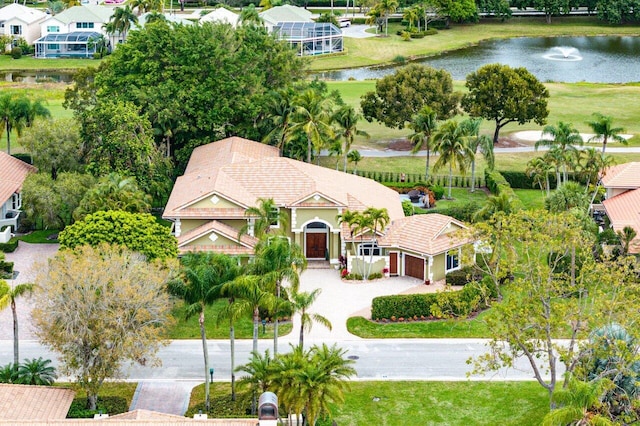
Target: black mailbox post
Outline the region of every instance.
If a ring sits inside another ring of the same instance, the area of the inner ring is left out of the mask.
[[[276,395],[272,392],[265,392],[260,395],[259,399],[258,408],[258,420],[278,420],[278,400]]]

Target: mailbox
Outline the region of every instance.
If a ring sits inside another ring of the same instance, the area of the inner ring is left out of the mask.
[[[276,395],[272,392],[265,392],[260,395],[259,399],[258,408],[258,420],[278,420],[278,400]]]

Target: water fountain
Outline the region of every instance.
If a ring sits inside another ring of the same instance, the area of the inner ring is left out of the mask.
[[[566,61],[579,61],[583,59],[579,52],[577,48],[562,46],[558,46],[550,49],[550,50],[547,54],[543,55],[544,58],[549,60]]]

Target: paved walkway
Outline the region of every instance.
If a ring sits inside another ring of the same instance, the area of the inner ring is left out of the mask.
[[[134,394],[129,411],[141,409],[176,415],[184,415],[188,408],[191,392],[194,387],[203,383],[198,381],[178,381],[174,380],[160,381],[140,381]]]
[[[14,270],[20,273],[15,280],[6,280],[10,286],[26,283],[34,283],[38,270],[38,265],[55,255],[59,248],[59,244],[31,244],[20,241],[17,249],[12,253],[6,253],[6,261],[14,262]],[[20,298],[16,301],[19,330],[19,339],[34,339],[35,337],[31,324],[31,311],[33,307],[33,301],[31,297],[26,296]],[[8,308],[0,311],[0,340],[7,339],[13,339],[13,322],[11,310]]]

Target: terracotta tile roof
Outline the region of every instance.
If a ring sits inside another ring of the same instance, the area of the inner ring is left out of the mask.
[[[611,222],[612,228],[616,231],[622,231],[625,226],[630,226],[636,230],[637,236],[630,242],[629,252],[635,254],[640,253],[640,189],[635,189],[602,201],[607,215]]]
[[[181,209],[206,196],[220,195],[233,201],[242,207],[256,206],[259,198],[273,198],[277,206],[289,207],[297,203],[314,201],[306,199],[317,195],[332,200],[337,206],[360,211],[370,206],[387,209],[392,220],[404,217],[400,201],[396,192],[379,184],[372,180],[322,167],[278,156],[278,149],[260,143],[238,138],[230,138],[196,148],[192,155],[184,175],[177,179],[164,212],[164,217],[169,218],[181,217]]]
[[[605,188],[627,188],[631,189],[640,188],[640,162],[630,162],[610,167],[606,169],[605,174],[602,178],[602,183]]]
[[[221,219],[240,218],[244,219],[247,217],[244,209],[236,208],[238,209],[208,208],[185,208],[180,210],[180,218],[199,219]]]
[[[245,234],[238,240],[238,230],[232,227],[215,220],[206,223],[183,234],[178,239],[178,247],[181,248],[185,246],[190,242],[198,238],[211,232],[214,232],[234,241],[239,241],[239,244],[251,250],[254,248],[258,241],[256,238]]]
[[[20,192],[25,178],[28,174],[37,170],[36,168],[3,152],[0,152],[0,204],[4,204],[15,192]]]
[[[180,255],[192,252],[203,252],[220,253],[227,254],[231,256],[242,256],[246,255],[251,256],[254,254],[254,250],[251,248],[238,246],[222,245],[199,245],[195,246],[189,245],[185,245],[177,249]]]
[[[387,228],[383,237],[379,238],[378,245],[382,247],[395,247],[408,250],[425,255],[436,255],[442,253],[466,243],[466,241],[462,239],[454,237],[455,233],[444,233],[451,224],[466,229],[464,224],[451,217],[440,214],[425,214],[411,216],[393,221]]]
[[[13,422],[19,420],[46,420],[65,419],[68,411],[75,395],[75,391],[64,388],[45,386],[15,385],[7,384],[0,384],[0,420],[10,420]]]
[[[90,419],[71,419],[40,421],[36,420],[0,421],[0,425],[23,426],[95,426],[104,423],[110,426],[170,426],[193,425],[237,426],[256,426],[258,422],[257,419],[214,419],[198,420],[191,418],[176,416],[171,416],[171,419],[162,419],[158,418],[148,419],[131,419],[114,416],[98,420]]]

